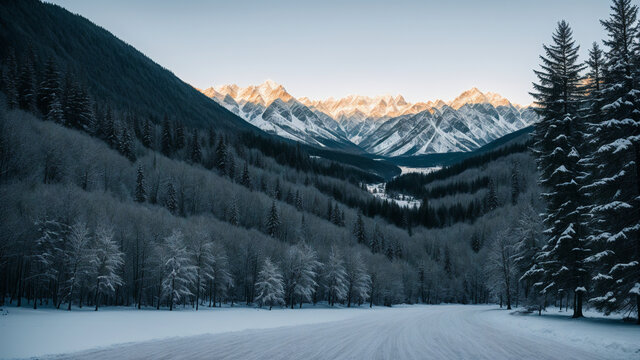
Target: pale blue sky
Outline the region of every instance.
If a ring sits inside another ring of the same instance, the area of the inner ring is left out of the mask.
[[[244,86],[271,79],[283,84],[292,95],[315,98],[338,97],[354,93],[363,95],[402,94],[410,101],[424,101],[439,98],[448,100],[474,85],[484,91],[498,92],[515,102],[526,104],[532,102],[529,93],[534,77],[531,69],[537,66],[543,43],[548,43],[558,20],[565,19],[572,25],[576,39],[582,46],[583,59],[590,44],[604,36],[598,20],[609,16],[609,0],[447,0],[407,0],[379,1],[375,0],[269,1],[262,0],[192,1],[113,0],[107,1],[53,0],[58,4],[91,20],[137,48],[187,82],[197,87],[234,83]]]

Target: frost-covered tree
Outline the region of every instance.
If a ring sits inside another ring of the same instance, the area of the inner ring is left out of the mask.
[[[583,92],[580,73],[585,67],[578,60],[579,49],[572,37],[572,30],[567,22],[561,20],[553,36],[553,44],[544,46],[545,55],[540,57],[542,62],[539,70],[534,71],[538,78],[533,95],[538,105],[537,111],[541,118],[535,128],[535,152],[540,172],[540,183],[544,190],[542,194],[547,206],[544,218],[548,242],[538,254],[539,266],[543,270],[540,289],[544,293],[569,291],[574,294],[574,317],[582,317],[582,303],[587,277],[583,261],[588,252],[581,208],[582,195],[579,190],[584,174],[579,164],[583,130],[579,113]]]
[[[256,301],[261,307],[267,305],[270,311],[274,305],[284,305],[284,284],[282,274],[276,265],[272,263],[268,257],[264,260],[262,268],[259,272],[255,286],[258,294],[256,298]]]
[[[207,284],[214,279],[214,267],[216,259],[214,252],[213,242],[202,232],[198,232],[191,238],[191,247],[190,251],[193,258],[193,263],[196,271],[195,278],[195,284],[196,292],[195,297],[196,303],[196,311],[198,310],[201,297],[201,295],[205,290]]]
[[[324,268],[324,285],[328,298],[328,302],[332,307],[337,302],[344,300],[347,294],[348,288],[346,277],[347,276],[342,257],[336,246],[332,247],[326,264]]]
[[[55,267],[57,260],[61,258],[64,250],[64,239],[67,227],[63,224],[54,220],[45,219],[36,222],[36,226],[40,235],[35,241],[30,263],[29,280],[32,282],[36,292],[35,295],[36,299],[42,297],[42,284],[46,284],[53,281],[62,269]],[[37,301],[34,299],[33,308],[37,308]]]
[[[346,256],[345,265],[347,291],[346,295],[347,303],[347,307],[350,307],[353,302],[359,305],[365,302],[369,297],[371,279],[367,272],[367,270],[360,253],[356,252],[355,253],[351,253]]]
[[[87,276],[90,269],[91,251],[91,234],[85,223],[77,222],[70,229],[65,248],[64,255],[65,259],[64,263],[68,273],[68,277],[66,281],[66,298],[68,302],[68,306],[67,310],[71,310],[74,293]]]
[[[286,254],[284,262],[284,277],[286,301],[292,309],[298,300],[301,308],[303,302],[312,300],[313,294],[317,286],[316,280],[317,272],[321,265],[317,258],[316,252],[306,244],[303,243],[289,248]]]
[[[89,262],[94,285],[93,284],[94,293],[95,311],[98,310],[102,296],[115,292],[117,286],[121,286],[124,282],[119,274],[120,270],[124,263],[124,255],[120,250],[118,245],[113,238],[113,231],[106,227],[102,226],[98,228],[95,234]]]
[[[500,230],[496,235],[495,238],[489,247],[488,259],[486,264],[489,278],[495,293],[500,299],[500,305],[502,308],[503,300],[503,295],[508,310],[511,309],[516,274],[514,260],[514,238],[511,229]]]
[[[640,97],[638,60],[639,56],[637,13],[639,9],[628,0],[613,0],[610,18],[601,22],[607,32],[605,62],[603,70],[602,103],[602,116],[599,121],[595,120],[590,129],[594,136],[594,151],[589,161],[590,183],[585,186],[585,191],[590,198],[595,200],[595,205],[590,209],[594,220],[590,223],[592,230],[591,243],[595,253],[587,259],[594,270],[594,292],[590,302],[606,313],[614,311],[636,312],[640,324],[640,165]]]
[[[517,222],[513,230],[513,235],[515,238],[515,242],[513,246],[513,260],[517,273],[524,275],[529,269],[536,268],[536,255],[541,248],[543,231],[543,226],[540,216],[530,204],[523,209]],[[534,277],[532,272],[531,276],[521,277],[519,280],[522,284],[524,291],[525,298],[529,298],[529,292],[535,282]]]
[[[170,312],[174,305],[186,297],[193,295],[191,289],[196,281],[197,270],[193,263],[192,259],[184,243],[184,237],[181,231],[176,230],[170,235],[165,238],[162,246],[165,257],[162,285],[162,292],[161,296],[168,301]]]

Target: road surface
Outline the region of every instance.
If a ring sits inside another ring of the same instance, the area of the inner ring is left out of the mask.
[[[55,357],[59,359],[277,359],[535,359],[572,359],[587,360],[605,358],[579,347],[580,343],[557,342],[547,336],[542,337],[532,333],[525,328],[516,326],[505,326],[499,321],[487,321],[498,310],[480,306],[445,306],[409,307],[391,311],[383,311],[360,315],[350,319],[326,323],[234,332],[150,341],[116,346]]]

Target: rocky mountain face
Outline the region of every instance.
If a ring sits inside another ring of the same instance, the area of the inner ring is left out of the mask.
[[[226,85],[205,89],[203,93],[250,123],[268,132],[291,139],[316,146],[360,149],[369,153],[385,156],[403,156],[460,151],[471,151],[512,132],[532,124],[538,118],[532,108],[514,104],[498,94],[481,92],[476,87],[464,92],[453,101],[445,102],[441,100],[412,103],[407,102],[401,95],[372,97],[353,95],[338,99],[313,100],[305,97],[295,98],[281,85],[269,80],[259,85],[241,88],[236,85]]]

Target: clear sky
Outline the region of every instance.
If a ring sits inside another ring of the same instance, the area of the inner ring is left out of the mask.
[[[81,0],[53,0],[58,4],[89,19],[135,47],[188,83],[201,88],[230,83],[246,86],[271,79],[284,85],[292,95],[314,98],[339,97],[354,93],[364,95],[403,94],[408,101],[448,100],[474,85],[483,91],[498,92],[515,102],[525,104],[533,101],[528,94],[534,77],[531,69],[537,66],[543,43],[548,43],[558,20],[565,19],[572,25],[576,39],[582,46],[583,60],[589,45],[605,36],[598,20],[609,16],[609,0],[352,0],[285,1],[247,0],[204,1],[126,0],[93,1]]]

